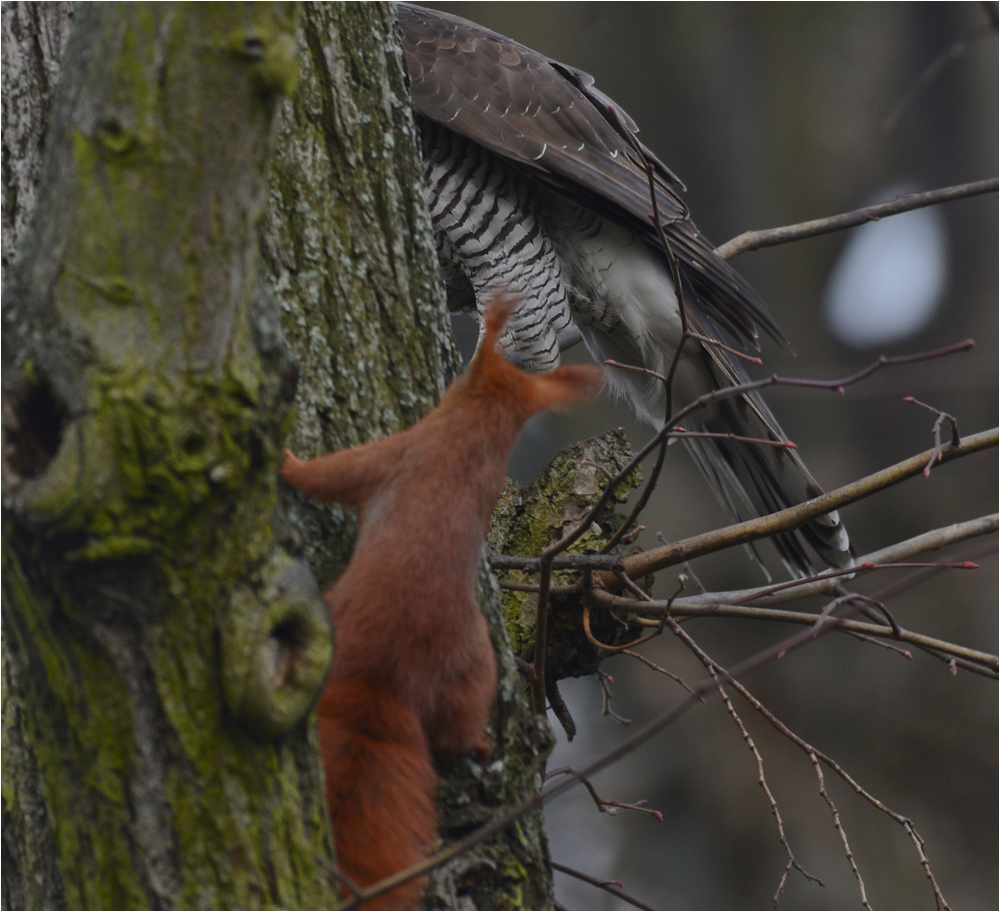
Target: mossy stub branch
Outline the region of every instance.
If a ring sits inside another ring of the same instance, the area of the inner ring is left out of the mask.
[[[491,552],[535,557],[577,524],[599,498],[609,478],[618,474],[634,457],[624,432],[619,429],[573,446],[559,453],[527,489],[508,488],[493,521],[489,542]],[[547,665],[550,680],[593,673],[602,657],[583,635],[580,599],[552,598]],[[537,597],[536,593],[506,590],[503,594],[504,614],[516,655],[530,662],[534,653],[534,637]],[[622,520],[610,505],[596,523],[568,550],[568,554],[597,554]],[[616,490],[615,501],[622,504],[642,481],[638,469]],[[537,577],[518,571],[504,571],[501,580],[520,583],[537,583]],[[556,571],[553,585],[575,580],[579,575],[569,571]],[[619,631],[608,629],[608,641],[613,643]]]

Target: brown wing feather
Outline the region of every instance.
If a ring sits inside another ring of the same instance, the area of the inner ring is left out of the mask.
[[[397,12],[416,113],[486,147],[567,196],[640,234],[657,251],[661,243],[650,218],[651,202],[647,172],[627,135],[639,132],[632,118],[597,88],[591,75],[548,58],[503,36],[458,17],[401,3]],[[700,302],[718,323],[748,344],[756,345],[758,324],[782,342],[782,333],[754,291],[714,250],[689,219],[687,207],[678,194],[684,185],[650,150],[641,145],[646,160],[653,166],[658,210],[670,245],[685,267]]]

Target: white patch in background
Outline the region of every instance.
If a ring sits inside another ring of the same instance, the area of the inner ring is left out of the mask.
[[[934,316],[941,302],[946,283],[948,266],[947,237],[942,215],[933,207],[894,216],[853,229],[830,275],[824,294],[824,312],[828,324],[838,339],[853,348],[866,348],[901,342],[925,328]],[[908,191],[895,185],[879,196],[880,200],[892,199]]]

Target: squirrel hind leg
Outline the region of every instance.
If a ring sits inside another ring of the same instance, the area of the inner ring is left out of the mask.
[[[438,696],[433,715],[424,721],[431,750],[435,757],[454,757],[473,752],[484,766],[493,751],[485,733],[497,688],[497,671],[495,657],[483,619],[483,632],[481,646],[465,673],[449,680],[447,685]]]

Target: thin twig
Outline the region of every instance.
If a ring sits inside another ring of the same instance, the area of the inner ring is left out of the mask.
[[[683,688],[690,694],[694,695],[693,689],[679,676],[663,668],[641,654],[630,650],[624,650],[622,654],[635,659],[639,661],[655,672],[673,680]]]
[[[655,464],[640,496],[636,501],[628,515],[616,531],[601,549],[603,554],[609,553],[624,537],[640,514],[645,508],[658,482],[666,456],[667,438],[665,437],[660,443]]]
[[[824,886],[821,880],[807,872],[797,861],[786,836],[780,810],[767,782],[762,758],[719,678],[720,669],[673,618],[668,618],[667,622],[671,630],[701,662],[712,678],[728,713],[736,725],[745,743],[755,759],[758,775],[758,783],[764,791],[772,814],[776,822],[780,843],[786,852],[787,862],[773,899],[774,907],[778,908],[790,871],[797,870],[808,880]]]
[[[895,130],[903,114],[924,91],[937,80],[946,67],[964,55],[974,41],[987,37],[996,31],[993,22],[987,21],[969,31],[954,41],[936,56],[920,75],[903,94],[881,126],[882,133],[888,135]]]
[[[924,849],[925,843],[913,826],[911,822],[907,820],[904,827],[913,842],[921,861],[922,866],[933,890],[938,910],[951,910],[950,906],[945,899],[934,875]]]
[[[614,817],[618,810],[631,810],[654,817],[658,822],[663,823],[663,816],[661,812],[644,806],[648,803],[646,798],[634,803],[628,803],[600,797],[590,780],[581,776],[573,767],[565,766],[549,771],[544,778],[546,782],[559,775],[571,776],[581,782],[586,788],[599,811]]]
[[[798,449],[798,445],[791,441],[749,437],[729,432],[690,431],[683,428],[677,428],[669,435],[671,439],[718,439],[751,444],[761,446],[770,446],[778,448],[794,450]]]
[[[951,426],[951,445],[956,446],[960,441],[957,418],[935,407],[922,402],[911,396],[906,396],[903,401],[909,404],[914,404],[934,413],[936,417],[932,430],[935,443],[934,455],[925,468],[924,475],[928,477],[935,462],[940,462],[942,449],[941,438],[941,428],[946,420]]]
[[[691,339],[702,342],[705,346],[718,348],[727,352],[737,358],[758,366],[764,362],[761,357],[756,355],[752,355],[726,344],[719,340],[690,330],[688,334]]]
[[[922,584],[925,580],[942,572],[942,567],[932,566],[907,575],[903,579],[882,588],[876,594],[880,599],[887,600]],[[988,556],[995,556],[997,552],[996,544],[984,545],[966,555],[970,560],[976,561]],[[995,515],[993,519],[994,531],[996,530],[997,519]],[[978,521],[972,521],[959,526],[972,525]]]
[[[656,908],[648,905],[626,893],[619,886],[592,877],[584,873],[553,860],[549,863],[553,869],[574,877],[606,891],[629,903],[639,909],[646,910],[651,910]]]
[[[613,682],[612,676],[600,669],[595,673],[602,690],[603,701],[602,714],[605,717],[610,717],[626,728],[631,726],[631,720],[621,716],[614,712],[611,708],[611,704],[614,698],[610,686]]]
[[[621,120],[613,106],[611,110],[618,121],[620,131],[627,138],[646,172],[652,210],[650,218],[656,229],[670,272],[674,287],[681,329],[681,336],[673,355],[666,377],[662,377],[654,372],[644,369],[663,383],[665,396],[665,425],[670,426],[673,408],[673,383],[685,345],[695,338],[689,327],[686,303],[678,260],[672,250],[663,228],[656,191],[653,165],[647,158],[638,140]],[[643,491],[625,521],[601,550],[608,553],[620,541],[647,503],[657,485],[665,459],[667,439],[665,435],[660,442],[657,458]]]
[[[313,860],[324,870],[332,876],[344,886],[353,893],[356,898],[363,892],[362,889],[347,876],[335,865],[331,863],[323,857],[316,855]],[[341,906],[344,909],[352,908],[349,904]],[[360,901],[355,899],[356,903]]]
[[[870,910],[872,908],[867,899],[865,887],[853,853],[850,848],[846,833],[841,823],[839,813],[835,804],[827,792],[821,766],[814,751],[809,750],[808,755],[816,773],[818,780],[820,794],[831,811],[835,829],[840,837],[845,850],[846,856],[859,887],[863,907]]]
[[[665,389],[665,421],[669,422],[672,416],[672,400],[673,382],[685,344],[694,338],[690,332],[678,259],[674,254],[662,224],[655,184],[655,170],[635,136],[620,119],[616,110],[612,106],[611,111],[618,120],[620,131],[627,139],[645,170],[647,176],[652,211],[649,217],[655,228],[670,271],[677,301],[679,319],[681,324],[681,336],[674,354],[664,383]]]

